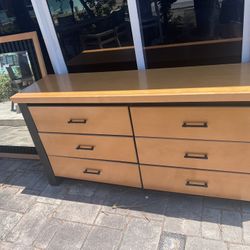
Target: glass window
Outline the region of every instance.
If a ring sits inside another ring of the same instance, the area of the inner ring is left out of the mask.
[[[16,42],[12,41],[4,43],[0,41],[0,152],[5,152],[12,148],[16,153],[16,147],[33,147],[34,145],[23,118],[18,108],[18,106],[10,101],[10,96],[21,90],[40,78],[41,74],[33,45],[32,40],[24,40],[26,41]],[[48,73],[53,73],[52,67],[45,46],[32,5],[30,0],[0,0],[0,36],[6,36],[14,34],[36,31],[39,39]]]
[[[29,31],[33,30],[34,25],[35,27],[34,21],[36,21],[35,17],[30,15],[29,14],[29,9],[31,5],[30,1],[26,1],[20,0],[21,1],[9,0],[1,0],[0,3],[0,35],[4,35],[13,34]]]
[[[10,53],[6,53],[0,54],[0,136],[0,146],[21,146],[30,147],[34,146],[34,145],[17,105],[16,105],[10,101],[10,97],[24,88],[32,84],[35,80],[30,61],[28,54],[25,50],[20,52]]]
[[[244,0],[138,0],[145,51],[148,68],[161,67],[167,67],[191,65],[228,63],[240,62],[241,58],[242,37],[244,4]]]
[[[134,50],[127,4],[126,0],[47,0],[54,24],[65,59],[67,65],[70,72],[99,71],[129,69],[136,69],[135,55]]]
[[[41,32],[32,6],[31,0],[0,0],[0,36],[2,36],[20,33],[35,31],[37,32],[39,40],[43,54],[44,59],[46,63],[47,70],[49,73],[53,73],[52,65],[51,64]]]

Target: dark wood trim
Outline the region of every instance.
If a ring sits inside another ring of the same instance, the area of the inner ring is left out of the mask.
[[[226,39],[181,43],[150,46],[144,48],[148,66],[148,68],[155,68],[178,67],[204,65],[210,65],[230,63],[239,63],[241,60],[241,56],[242,38],[229,38],[231,39]],[[77,55],[68,61],[67,65],[69,69],[70,73],[87,72],[119,71],[124,70],[132,70],[136,69],[136,62],[134,46],[129,46],[127,47],[119,47],[119,48],[91,50],[85,51]]]
[[[133,136],[133,138],[135,150],[137,161],[139,174],[142,188],[144,189],[142,174],[141,169],[139,157],[137,146],[135,133],[133,123],[132,117],[131,113],[130,106],[128,106],[129,116],[132,130]]]
[[[22,154],[37,155],[37,154],[36,150],[34,146],[23,146],[7,145],[0,145],[0,153],[9,153],[18,154]]]
[[[40,159],[38,155],[32,154],[20,154],[8,153],[4,153],[0,152],[0,158],[18,159],[31,160],[38,160]]]
[[[63,106],[68,107],[76,106],[81,107],[81,106],[90,107],[94,107],[98,106],[105,107],[127,106],[132,107],[150,107],[154,106],[158,107],[160,106],[165,107],[163,106],[176,107],[248,107],[250,106],[250,102],[244,101],[219,102],[214,101],[212,102],[181,102],[183,103],[178,102],[174,102],[164,103],[165,102],[160,103],[156,103],[152,102],[152,103],[147,102],[145,103],[112,103],[108,104],[104,103],[91,103],[87,104],[83,103],[43,103],[35,103],[29,104],[29,106],[38,107],[59,107]]]
[[[39,160],[39,156],[37,154],[35,147],[17,146],[0,145],[0,158],[5,158],[24,159],[32,159]]]
[[[37,129],[30,112],[27,104],[19,104],[20,109],[23,115],[24,119],[26,123],[32,138],[41,161],[44,167],[45,172],[51,185],[58,185],[60,180],[60,178],[55,176],[52,167],[48,158],[45,150],[38,134],[38,133]]]

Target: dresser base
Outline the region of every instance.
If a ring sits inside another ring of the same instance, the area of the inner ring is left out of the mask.
[[[25,121],[27,125],[29,131],[32,138],[38,154],[39,154],[40,160],[44,167],[44,170],[49,182],[49,184],[55,186],[60,184],[61,180],[61,178],[60,177],[56,177],[54,173],[46,153],[42,143],[39,136],[36,126],[29,110],[27,104],[19,104],[19,107],[23,115]]]

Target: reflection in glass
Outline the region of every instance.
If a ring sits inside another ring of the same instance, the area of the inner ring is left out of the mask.
[[[38,26],[34,11],[31,2],[31,0],[0,0],[0,35],[5,35],[18,33],[31,31],[38,30]]]
[[[3,36],[15,34],[28,32],[32,32],[36,31],[38,36],[46,66],[48,73],[53,73],[52,65],[51,64],[43,39],[32,5],[31,0],[0,0],[0,36]]]
[[[14,94],[20,91],[26,87],[34,82],[34,77],[27,52],[23,51],[25,52],[9,53],[0,54],[0,74],[1,78],[0,83],[0,102],[6,101]]]
[[[81,57],[83,61],[84,54],[88,54],[88,62],[85,63],[93,64],[98,63],[98,55],[106,56],[106,63],[108,64],[111,59],[112,54],[116,53],[118,62],[125,60],[124,54],[121,58],[120,53],[124,47],[133,45],[127,4],[126,0],[104,0],[100,1],[94,0],[48,0],[48,5],[52,15],[56,31],[66,60],[68,65],[76,63],[81,63]],[[108,51],[113,51],[108,56],[104,53]],[[109,50],[109,48],[116,48],[116,50]],[[95,54],[91,52],[91,50],[95,50]]]
[[[160,55],[161,58],[158,60],[159,66],[182,66],[188,64],[193,65],[202,64],[234,62],[240,60],[241,52],[241,46],[243,23],[244,0],[138,0],[140,11],[141,22],[144,40],[144,44],[146,47],[146,56],[148,60],[149,68],[152,62],[157,62],[156,56]],[[214,59],[213,61],[211,53],[214,53]],[[162,56],[162,52],[165,56],[165,60]],[[157,46],[157,48],[152,48],[152,46]],[[198,50],[198,46],[203,48]],[[176,47],[180,50],[177,51]]]
[[[0,46],[0,151],[6,146],[33,146],[33,143],[21,114],[17,106],[12,103],[9,98],[12,94],[22,90],[26,86],[32,83],[34,79],[39,80],[41,74],[33,46],[33,42],[28,40],[17,42],[16,41],[4,43],[2,39]],[[31,2],[31,0],[0,0],[0,37],[9,35],[36,31],[38,36],[48,73],[53,73],[53,71],[41,33],[39,27]],[[32,64],[31,68],[29,57],[28,54],[29,53]],[[8,52],[19,52],[17,53],[6,53]],[[5,148],[4,150],[10,150]]]
[[[0,54],[0,146],[33,146],[33,143],[18,107],[14,105],[15,104],[10,101],[10,97],[14,94],[20,91],[31,84],[35,81],[30,62],[28,54],[25,50],[24,52],[8,53]]]

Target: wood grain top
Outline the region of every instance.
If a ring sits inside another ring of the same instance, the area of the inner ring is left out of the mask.
[[[172,68],[162,69],[152,69],[144,71],[130,71],[106,72],[60,75],[49,75],[25,89],[24,91],[13,96],[12,100],[17,103],[134,103],[157,102],[187,102],[240,101],[250,101],[250,64],[228,64],[226,65],[220,65]]]

